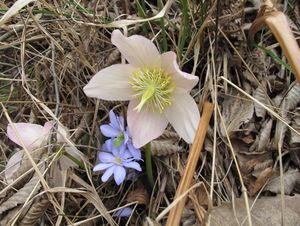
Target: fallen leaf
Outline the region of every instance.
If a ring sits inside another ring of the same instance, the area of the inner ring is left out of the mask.
[[[300,186],[300,173],[298,169],[289,169],[288,171],[283,174],[283,178],[284,190],[285,194],[287,195],[291,194],[294,189],[296,185]],[[278,174],[278,176],[270,180],[268,184],[265,186],[264,190],[266,191],[270,191],[277,194],[280,194],[281,190],[280,180],[280,176]]]
[[[263,225],[281,226],[281,199],[280,195],[275,197],[263,197],[259,199],[253,204],[253,199],[250,199],[249,202],[250,206],[254,205],[251,209],[252,225],[255,226],[265,226]],[[221,225],[232,226],[242,225],[242,221],[244,224],[243,225],[247,225],[247,214],[245,206],[244,198],[238,198],[234,200],[234,209],[232,203],[223,204],[222,206],[214,208],[211,214],[210,226],[219,226]],[[285,220],[285,226],[294,226],[299,225],[300,219],[300,195],[293,196],[285,196],[285,210],[284,214]]]

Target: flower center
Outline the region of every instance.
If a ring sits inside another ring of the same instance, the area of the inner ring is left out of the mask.
[[[122,164],[122,158],[118,157],[115,157],[115,162],[120,165]]]
[[[154,111],[152,112],[158,111],[162,113],[164,109],[172,104],[172,100],[171,96],[176,87],[172,80],[170,75],[166,74],[162,69],[158,68],[144,68],[137,71],[133,72],[130,78],[129,82],[132,86],[133,91],[135,92],[134,97],[138,98],[140,101],[136,108],[138,112],[145,106],[148,109]]]
[[[123,143],[125,139],[125,137],[123,133],[121,132],[120,131],[115,139],[114,137],[113,143],[115,147],[120,147]]]

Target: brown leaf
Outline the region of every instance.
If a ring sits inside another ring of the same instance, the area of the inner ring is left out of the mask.
[[[263,197],[257,200],[251,210],[252,222],[252,226],[265,226],[263,225],[281,226],[281,199],[279,195],[275,197]],[[233,205],[228,203],[223,205],[219,207],[214,208],[211,214],[211,226],[218,226],[222,225],[231,226],[241,225],[242,221],[246,222],[242,225],[247,225],[247,221],[246,218],[247,216],[244,199],[243,198],[239,198],[234,200],[235,204],[233,209]],[[295,196],[285,196],[285,210],[284,214],[286,226],[294,226],[299,225],[300,219],[300,194]],[[251,207],[253,203],[253,200],[249,199],[250,205]]]
[[[255,182],[253,186],[253,188],[249,189],[250,196],[254,196],[266,183],[271,176],[273,175],[273,171],[271,167],[264,169],[260,174],[256,181]]]
[[[175,145],[165,141],[157,140],[155,140],[151,142],[151,147],[152,155],[155,156],[164,156],[169,155],[180,152],[184,151],[184,150],[181,146]]]
[[[134,190],[130,192],[129,192],[126,199],[128,203],[135,202],[142,205],[148,205],[149,203],[149,195],[146,189],[144,188],[139,188]]]
[[[3,203],[1,204],[0,209],[0,214],[20,204],[23,204],[27,199],[31,192],[34,190],[33,196],[34,195],[38,192],[38,191],[41,185],[40,185],[39,181],[39,177],[35,174],[27,184],[25,184],[23,188],[22,188],[18,191],[16,193]],[[38,182],[38,186],[37,184]]]
[[[257,152],[264,152],[267,148],[269,144],[271,132],[273,120],[271,119],[268,120],[268,121],[264,123],[260,132],[258,145]]]
[[[223,109],[222,113],[224,118],[225,123],[228,134],[231,135],[233,131],[237,131],[242,124],[249,122],[249,121],[252,117],[254,112],[254,107],[253,102],[242,99],[240,95],[237,95],[235,98],[227,97],[223,103]],[[223,136],[225,136],[225,132],[223,127],[221,127],[221,132]]]
[[[253,92],[253,97],[259,101],[272,109],[272,106],[269,100],[270,100],[269,96],[267,96],[267,92],[264,89],[266,85],[265,86],[265,82],[262,82],[261,86],[258,86]],[[259,105],[260,104],[254,103],[254,107],[256,116],[258,117],[265,118],[266,113],[266,109]]]
[[[284,191],[287,195],[291,194],[297,184],[300,185],[300,173],[298,169],[289,169],[288,171],[283,174]],[[280,181],[280,176],[277,176],[269,181],[269,182],[264,189],[264,190],[274,192],[272,193],[280,194],[281,190]]]
[[[46,197],[45,197],[41,199],[37,199],[34,203],[30,208],[28,212],[27,212],[22,220],[21,219],[20,225],[24,226],[28,226],[35,225],[35,224],[45,212],[50,202]]]

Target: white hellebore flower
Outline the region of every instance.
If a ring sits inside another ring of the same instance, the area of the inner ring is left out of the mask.
[[[130,101],[128,106],[127,119],[129,130],[132,136],[133,144],[136,148],[139,148],[162,134],[169,121],[179,135],[188,143],[192,143],[200,117],[198,108],[194,100],[189,94],[191,90],[198,82],[198,77],[181,71],[176,61],[176,54],[172,51],[160,54],[154,44],[148,39],[142,36],[136,35],[128,37],[123,36],[119,30],[115,30],[112,34],[111,41],[130,64],[116,64],[99,71],[84,88],[85,94],[90,97],[113,101],[117,100],[122,101]]]

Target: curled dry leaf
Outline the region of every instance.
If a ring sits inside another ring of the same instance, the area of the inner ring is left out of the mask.
[[[4,212],[11,209],[11,208],[15,207],[20,204],[22,204],[26,201],[28,197],[34,190],[33,195],[37,194],[38,191],[41,186],[39,182],[39,177],[35,174],[27,184],[25,184],[23,188],[22,188],[14,194],[3,203],[1,204],[0,209],[0,215]],[[38,186],[37,184],[38,182]]]
[[[226,97],[222,105],[223,109],[222,113],[223,115],[227,131],[228,132],[229,136],[235,131],[239,130],[239,127],[243,124],[249,122],[253,115],[254,111],[254,106],[252,102],[244,99],[239,94],[234,98],[230,97]],[[225,132],[223,127],[221,127],[221,130],[222,136],[225,136]]]
[[[266,183],[271,176],[273,175],[273,171],[271,167],[267,168],[262,171],[259,176],[255,182],[253,186],[253,188],[249,189],[250,195],[250,196],[254,196]]]
[[[17,172],[20,167],[21,161],[23,158],[24,154],[25,154],[23,150],[20,150],[13,154],[7,163],[5,169],[5,179],[8,184],[12,182],[13,181],[12,179],[13,175]]]
[[[273,120],[271,119],[270,119],[264,123],[260,132],[259,139],[258,143],[257,152],[263,152],[267,149],[269,145],[271,132]]]
[[[41,198],[43,199],[37,199],[32,205],[27,213],[25,214],[23,219],[21,220],[20,225],[25,226],[30,226],[35,225],[35,224],[45,212],[47,209],[50,203],[50,201],[45,197]]]
[[[128,203],[135,202],[142,205],[148,205],[149,203],[149,195],[146,189],[144,188],[139,188],[129,192],[126,199]]]
[[[286,195],[287,195],[291,194],[294,189],[296,185],[299,186],[300,186],[300,173],[298,169],[289,169],[288,171],[283,174],[284,191]],[[278,174],[278,176],[270,180],[269,182],[264,189],[266,191],[270,191],[277,194],[280,194],[281,190],[280,181],[280,177]]]
[[[155,156],[163,156],[170,155],[175,153],[182,152],[184,149],[178,145],[170,144],[170,142],[163,141],[157,140],[151,142],[151,147],[152,155]]]
[[[290,123],[291,120],[289,114],[288,116],[288,111],[294,110],[299,102],[300,89],[300,85],[297,83],[293,83],[290,87],[288,92],[284,98],[283,99],[280,106],[281,115],[286,122]],[[287,129],[286,125],[285,125],[280,121],[278,119],[276,126],[274,138],[274,142],[273,147],[277,150],[278,146],[282,146],[283,140],[285,136]]]
[[[166,130],[165,130],[163,134],[158,138],[164,140],[169,140],[171,143],[171,141],[175,142],[179,140],[180,138],[177,133],[172,131]]]
[[[18,214],[18,213],[22,207],[23,206],[18,206],[12,209],[4,216],[3,217],[0,213],[0,225],[2,226],[11,225],[10,223],[13,218],[14,220],[15,215]]]
[[[267,93],[265,89],[266,85],[265,82],[262,82],[262,84],[256,88],[253,92],[253,97],[259,101],[272,109],[272,105],[271,105],[269,96],[267,96]],[[254,103],[254,107],[256,116],[264,119],[266,114],[266,109],[259,105],[260,104]]]
[[[7,166],[6,164],[5,172],[8,171],[8,173],[5,173],[5,176],[7,183],[11,183],[13,181],[17,178],[21,176],[26,172],[32,168],[32,165],[30,161],[23,150],[20,150],[14,154],[8,162]],[[45,150],[44,148],[40,148],[35,150],[30,152],[30,153],[32,157],[35,161],[37,163],[40,159],[42,155]],[[22,179],[20,182],[21,183]]]

